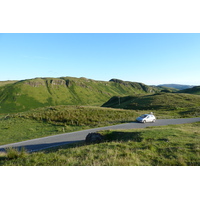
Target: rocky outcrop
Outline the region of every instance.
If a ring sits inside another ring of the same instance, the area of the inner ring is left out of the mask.
[[[146,92],[153,93],[155,92],[153,88],[142,83],[135,82],[125,81],[118,79],[112,79],[108,82],[112,82],[123,85],[123,86],[135,88],[135,89],[140,90]]]
[[[45,82],[43,81],[25,81],[25,84],[30,85],[32,87],[34,87],[45,86]]]
[[[60,79],[54,79],[56,80],[52,80],[49,82],[53,85],[64,85],[65,87],[66,83],[64,80]]]

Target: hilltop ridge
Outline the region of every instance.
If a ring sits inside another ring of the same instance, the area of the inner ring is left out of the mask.
[[[140,94],[153,93],[157,91],[157,89],[153,87],[145,85],[146,84],[135,82],[124,81],[117,79],[112,79],[109,81],[98,81],[81,77],[82,78],[68,77],[62,77],[58,78],[42,78],[28,79],[19,81],[5,85],[0,87],[0,106],[1,104],[0,113],[15,112],[23,111],[40,107],[58,105],[95,105],[99,106],[106,102],[113,96],[124,96],[136,94]]]

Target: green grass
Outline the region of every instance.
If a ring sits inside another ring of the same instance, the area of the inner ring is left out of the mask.
[[[0,113],[13,113],[30,110],[31,109],[47,106],[64,105],[86,105],[99,106],[110,99],[112,96],[117,95],[121,96],[142,93],[151,93],[158,90],[156,89],[141,83],[130,82],[102,81],[97,81],[89,79],[83,78],[62,77],[60,78],[39,78],[27,80],[19,81],[12,84],[8,84],[0,87]]]
[[[193,117],[200,116],[200,96],[196,95],[179,93],[155,93],[157,94],[145,95],[138,95],[122,97],[112,97],[109,101],[104,104],[103,103],[103,107],[122,108],[126,109],[141,110],[150,110],[158,112],[167,112],[170,114],[183,117]]]
[[[0,84],[0,145],[11,143],[68,132],[134,121],[139,115],[152,112],[156,115],[157,119],[189,117],[195,117],[200,116],[200,96],[196,95],[179,93],[166,93],[162,92],[153,94],[156,90],[143,84],[124,81],[114,79],[108,82],[102,81],[96,81],[84,78],[77,78],[63,77],[61,78],[40,78],[16,82],[7,82]],[[82,143],[59,147],[43,152],[29,154],[24,151],[20,152],[10,148],[7,153],[0,153],[0,164],[5,165],[101,165],[171,165],[199,165],[199,145],[200,123],[191,124],[150,128],[133,130],[113,131],[112,130],[101,132],[105,137],[105,141],[99,144],[87,145]],[[104,107],[98,107],[105,102]]]
[[[179,125],[172,125],[160,127],[154,127],[141,129],[114,131],[110,130],[101,132],[104,136],[104,143],[87,145],[82,143],[53,148],[45,151],[30,154],[9,152],[5,154],[0,155],[0,164],[7,166],[50,166],[200,166],[200,122],[196,123]]]
[[[24,119],[34,119],[38,121],[43,121],[56,125],[66,125],[87,126],[101,126],[120,123],[125,122],[132,121],[138,116],[138,112],[131,110],[115,109],[109,108],[105,108],[90,106],[56,106],[52,107],[48,107],[42,108],[27,112],[12,115],[12,117]]]
[[[121,109],[105,108],[90,106],[53,106],[49,107],[39,108],[34,110],[12,114],[4,115],[0,115],[0,145],[11,143],[53,135],[80,130],[106,126],[134,121],[139,116],[145,113],[149,113],[153,111],[157,118],[157,119],[176,118],[188,116],[193,117],[194,112],[198,112],[198,109],[185,111],[182,114],[170,111],[155,110],[133,110]]]
[[[17,142],[25,140],[37,138],[51,135],[55,135],[60,133],[69,132],[98,127],[116,124],[125,122],[134,121],[139,114],[135,111],[129,110],[114,109],[106,108],[95,107],[79,106],[55,106],[53,107],[49,107],[41,108],[30,111],[13,114],[5,115],[1,115],[0,120],[0,145]]]
[[[200,86],[194,86],[196,87],[185,89],[178,92],[183,93],[193,94],[200,95]]]
[[[0,81],[0,87],[3,86],[10,84],[12,84],[18,81],[13,81],[15,80],[11,81]]]
[[[11,119],[1,120],[0,121],[0,145],[18,142],[26,140],[31,139],[42,137],[49,135],[54,135],[58,133],[62,132],[62,128],[58,126],[54,126],[50,124],[46,123],[39,122],[35,120],[25,119],[23,120],[15,118],[9,118]]]

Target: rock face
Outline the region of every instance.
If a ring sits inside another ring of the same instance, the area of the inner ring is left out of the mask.
[[[112,79],[108,82],[112,82],[123,85],[127,87],[135,88],[135,89],[151,93],[155,92],[153,88],[146,85],[142,83],[136,82],[125,81],[118,79]]]
[[[45,82],[43,81],[24,81],[24,84],[29,85],[32,87],[34,87],[45,86]]]
[[[66,83],[64,80],[60,79],[57,80],[55,79],[56,80],[52,80],[49,82],[53,85],[64,85],[65,87]]]
[[[89,133],[86,137],[85,141],[87,145],[88,144],[95,143],[99,143],[103,141],[103,136],[101,134],[97,133]]]

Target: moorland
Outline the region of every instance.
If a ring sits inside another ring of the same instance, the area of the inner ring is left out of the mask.
[[[59,78],[37,78],[28,80],[0,82],[0,144],[12,143],[61,133],[121,123],[135,121],[136,116],[146,113],[153,112],[158,119],[171,118],[196,117],[200,117],[200,87],[198,86],[182,90],[160,86],[149,86],[142,83],[132,82],[115,79],[108,81],[96,81],[91,79],[67,77]],[[194,124],[178,125],[134,130],[112,131],[112,130],[101,132],[105,139],[104,143],[87,145],[82,143],[59,147],[40,152],[29,154],[25,150],[20,152],[10,148],[6,153],[0,153],[0,164],[3,165],[199,165],[200,141],[199,122]]]

